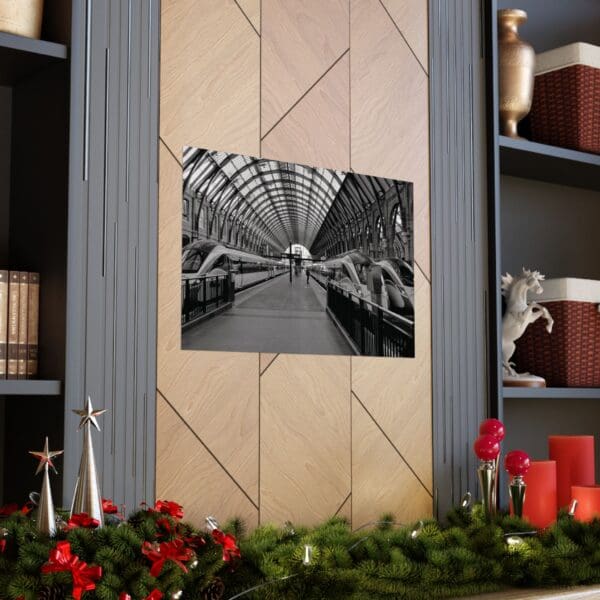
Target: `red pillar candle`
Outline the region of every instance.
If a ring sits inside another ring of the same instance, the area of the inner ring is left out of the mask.
[[[547,461],[531,461],[529,469],[523,477],[525,484],[527,485],[523,507],[523,517],[538,529],[547,527],[556,521],[557,511],[557,474],[555,461],[549,460]]]
[[[557,462],[557,508],[568,507],[571,497],[571,486],[576,485],[590,486],[595,484],[594,436],[589,435],[573,436],[549,435],[549,458]]]
[[[574,516],[577,520],[589,522],[595,517],[600,517],[600,486],[582,486],[574,485],[572,488],[572,500],[577,500]]]

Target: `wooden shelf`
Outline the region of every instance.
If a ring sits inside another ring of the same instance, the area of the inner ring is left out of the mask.
[[[523,139],[515,139],[504,136],[499,136],[500,154],[500,170],[502,174],[569,186],[600,191],[600,155],[592,154],[538,143]]]
[[[0,85],[10,86],[53,63],[66,60],[68,55],[68,50],[66,46],[58,43],[32,39],[3,32],[0,32]]]
[[[0,380],[0,396],[12,395],[27,396],[57,396],[61,394],[61,382],[57,380]]]
[[[600,399],[600,388],[537,388],[515,387],[503,387],[503,394],[504,398],[535,399]]]

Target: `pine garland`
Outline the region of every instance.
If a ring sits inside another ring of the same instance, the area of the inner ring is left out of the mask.
[[[344,518],[333,518],[314,528],[263,526],[246,535],[239,519],[224,528],[238,538],[242,557],[224,561],[224,548],[209,534],[199,532],[176,517],[152,510],[139,510],[126,521],[113,520],[102,529],[75,528],[61,532],[52,540],[38,534],[31,517],[16,513],[0,521],[0,528],[6,528],[4,552],[0,552],[0,598],[8,600],[70,599],[73,587],[71,572],[41,573],[58,541],[67,541],[74,555],[89,565],[101,566],[102,573],[93,590],[84,592],[82,600],[120,600],[125,592],[134,600],[146,599],[154,590],[168,599],[181,590],[181,600],[224,600],[255,587],[245,598],[257,600],[388,599],[419,600],[456,597],[494,591],[507,587],[550,587],[600,583],[600,520],[582,524],[561,512],[555,526],[531,536],[517,535],[531,527],[522,520],[501,514],[492,524],[485,521],[480,505],[471,510],[458,508],[450,512],[446,525],[430,520],[416,526],[396,527],[391,516],[385,516],[377,527],[353,532]],[[144,542],[166,542],[183,538],[197,550],[185,563],[187,573],[174,560],[167,560],[156,577],[150,573],[151,561],[143,552]]]

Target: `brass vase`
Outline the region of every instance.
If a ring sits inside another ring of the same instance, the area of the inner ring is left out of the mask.
[[[535,53],[532,46],[519,38],[518,27],[527,20],[527,12],[517,9],[504,9],[498,11],[499,57],[499,109],[501,134],[518,139],[517,124],[530,112],[533,94],[535,63]]]

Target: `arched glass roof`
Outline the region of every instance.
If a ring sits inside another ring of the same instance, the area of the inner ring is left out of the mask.
[[[385,193],[386,189],[394,184],[393,180],[366,176],[285,162],[187,147],[183,157],[183,191],[185,196],[198,198],[200,206],[208,206],[224,220],[235,221],[256,234],[282,253],[291,243],[298,243],[312,251],[321,247],[330,230],[341,227],[355,216],[367,210],[377,197]]]

